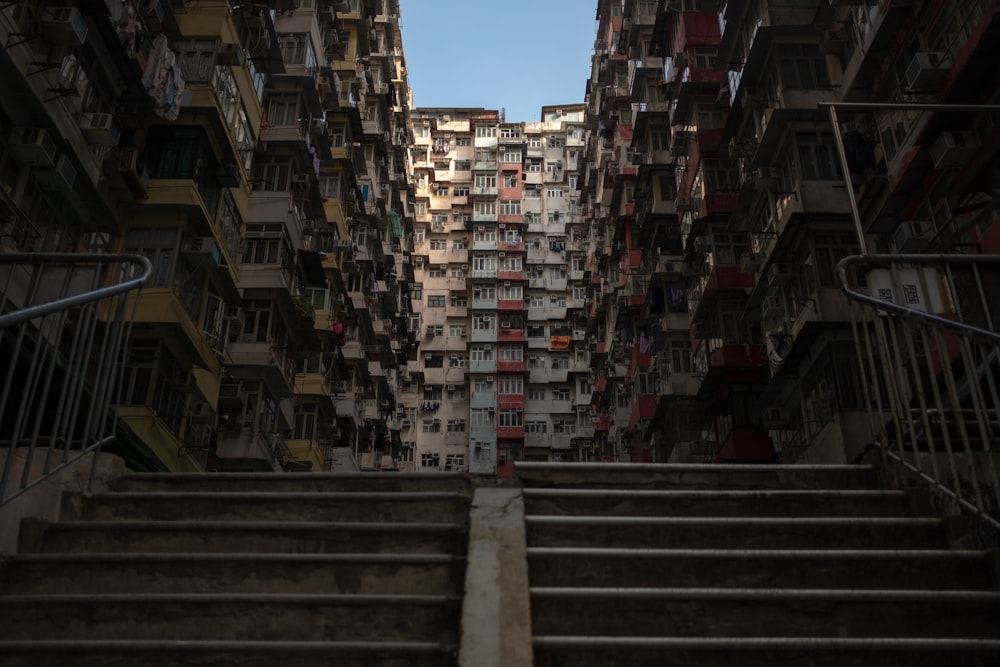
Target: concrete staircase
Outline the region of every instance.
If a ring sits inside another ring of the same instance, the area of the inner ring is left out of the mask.
[[[950,548],[953,524],[934,513],[926,495],[881,490],[875,469],[865,466],[823,466],[627,465],[518,463],[515,470],[523,485],[533,646],[536,666],[732,665],[749,666],[942,665],[983,666],[1000,664],[1000,572],[996,552]]]
[[[348,474],[200,474],[123,476],[108,493],[64,495],[60,521],[23,520],[17,553],[0,569],[0,665],[105,665],[109,667],[176,665],[305,666],[352,665],[448,665],[457,661],[472,485],[464,475]]]

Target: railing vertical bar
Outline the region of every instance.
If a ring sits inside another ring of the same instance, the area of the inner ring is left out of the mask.
[[[955,494],[961,498],[961,486],[950,431],[946,428],[942,428],[942,439],[945,447],[947,463]],[[941,420],[946,413],[946,407],[943,401],[936,372],[930,374],[931,387],[935,400],[936,410]],[[929,361],[933,367],[933,360],[930,356],[932,347],[928,332],[937,335],[938,331],[924,326],[921,330],[924,346],[927,351]],[[939,336],[934,339],[933,344],[937,349],[941,349],[942,342]]]
[[[991,471],[991,485],[996,491],[996,470],[994,466],[988,430],[984,421],[987,417],[985,402],[982,395],[982,388],[979,378],[978,366],[970,348],[973,341],[969,341],[967,337],[962,337],[963,352],[962,356],[967,376],[975,421],[983,446],[987,466],[973,466],[973,475],[984,467]],[[965,411],[959,410],[960,423],[965,424]],[[987,508],[983,503],[980,508],[985,512]],[[970,461],[972,456],[970,452]]]
[[[891,356],[889,352],[888,336],[886,331],[887,327],[885,320],[881,318],[876,318],[876,329],[880,351],[879,357],[882,361],[885,384],[888,394],[888,400],[892,417],[897,427],[892,431],[895,439],[895,447],[901,460],[905,460],[902,438],[902,429],[898,427],[900,423],[899,405],[898,388],[895,375],[890,365]],[[887,432],[887,441],[890,436]]]

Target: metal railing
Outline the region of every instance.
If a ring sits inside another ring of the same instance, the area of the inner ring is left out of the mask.
[[[862,386],[873,442],[880,448],[885,462],[909,471],[1000,530],[1000,487],[995,452],[1000,453],[1000,336],[995,327],[1000,312],[1000,255],[963,255],[903,254],[899,255],[858,255],[844,258],[837,267],[843,290],[852,302],[852,327],[857,347]]]
[[[89,484],[93,484],[98,450],[114,440],[118,391],[134,308],[129,310],[129,293],[140,289],[150,279],[152,264],[142,256],[113,254],[41,253],[4,253],[0,255],[0,448],[6,454],[0,478],[0,506],[90,453],[94,452]]]

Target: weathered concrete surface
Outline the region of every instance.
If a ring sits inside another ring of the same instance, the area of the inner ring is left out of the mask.
[[[459,664],[463,667],[530,667],[533,663],[532,639],[524,517],[524,503],[521,490],[513,488],[478,488],[473,498],[470,519],[469,545],[465,584]]]
[[[63,491],[80,492],[86,490],[94,454],[88,454],[27,491],[0,507],[0,554],[16,553],[20,525],[22,518],[31,517],[53,520],[58,519]],[[119,457],[100,453],[93,491],[106,490],[111,481],[125,474],[125,464]],[[20,448],[14,450],[8,482],[8,494],[20,484],[26,462],[26,449]],[[35,452],[32,462],[30,480],[39,477],[43,469],[45,454],[44,449]],[[9,450],[2,450],[0,454],[0,470],[2,470]]]

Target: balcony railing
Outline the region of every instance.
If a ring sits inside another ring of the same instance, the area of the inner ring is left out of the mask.
[[[153,267],[145,257],[113,254],[14,253],[0,255],[0,301],[16,304],[18,309],[0,315],[0,348],[7,362],[0,386],[0,445],[6,452],[0,483],[0,506],[93,451],[90,484],[94,479],[99,448],[114,441],[119,385],[133,312],[127,308],[129,293],[147,284]]]

